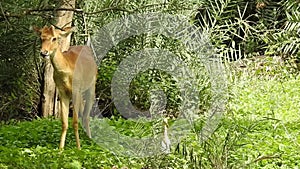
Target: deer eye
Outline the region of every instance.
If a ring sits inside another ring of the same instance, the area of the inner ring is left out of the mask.
[[[52,38],[52,40],[54,43],[57,39],[58,38]]]

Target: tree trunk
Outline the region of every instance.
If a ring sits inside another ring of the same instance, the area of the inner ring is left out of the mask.
[[[42,97],[42,103],[41,107],[42,115],[43,117],[47,117],[53,115],[55,109],[54,106],[56,101],[55,98],[56,93],[55,88],[55,84],[53,78],[53,68],[50,59],[45,61],[44,74],[44,83]]]
[[[72,25],[72,21],[74,12],[72,11],[58,11],[57,14],[57,22],[56,26],[60,28],[69,27]],[[75,0],[61,0],[61,4],[60,8],[66,8],[75,9]],[[69,49],[71,36],[69,36],[65,38],[62,37],[61,39],[62,51],[67,51]]]
[[[59,110],[60,106],[58,104],[60,103],[57,101],[58,96],[57,91],[53,78],[53,68],[51,63],[49,59],[45,62],[44,77],[44,82],[42,98],[42,116],[45,117],[51,116],[60,117]],[[57,14],[57,22],[56,26],[60,28],[71,26],[73,17],[73,11],[58,11]],[[75,7],[75,0],[60,0],[60,8],[69,8],[74,9]],[[65,51],[69,49],[71,36],[66,37],[68,38],[62,38],[61,40],[62,50]]]

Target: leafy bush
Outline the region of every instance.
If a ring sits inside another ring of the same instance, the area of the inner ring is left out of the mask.
[[[31,30],[29,30],[30,22],[28,22],[21,27],[18,27],[17,23],[12,22],[9,29],[4,32],[0,32],[0,36],[3,42],[0,45],[1,49],[0,56],[0,103],[0,120],[8,120],[13,118],[18,119],[31,119],[37,115],[38,110],[38,106],[40,94],[40,79],[39,75],[41,67],[40,60],[35,52],[35,38],[33,35]],[[3,29],[5,25],[0,25]]]
[[[175,53],[177,57],[181,59],[190,66],[191,69],[199,74],[198,88],[200,92],[200,113],[204,112],[209,105],[210,100],[209,85],[208,78],[203,67],[203,63],[199,63],[198,59],[191,52],[187,51],[179,41],[162,35],[153,35],[141,34],[143,35],[133,36],[121,42],[112,48],[102,60],[99,68],[99,72],[97,90],[97,94],[100,100],[99,105],[105,116],[118,115],[118,113],[112,103],[111,93],[111,83],[114,73],[122,60],[129,56],[134,52],[146,49],[147,48],[158,48],[170,51],[171,53]],[[140,72],[132,81],[130,85],[130,97],[131,101],[136,108],[142,110],[148,110],[150,106],[150,90],[158,88],[165,92],[167,99],[167,113],[174,115],[178,112],[178,108],[181,102],[178,85],[175,79],[167,73],[159,70],[148,70],[145,72]],[[114,12],[97,13],[97,17],[88,16],[86,23],[91,29],[86,30],[92,34],[96,33],[96,30],[115,19],[129,15],[133,13],[162,12],[182,14],[189,10],[188,5],[186,4],[193,4],[194,2],[183,3],[180,1],[175,0],[165,4],[164,3],[152,4],[147,1],[135,2],[135,6],[134,10],[131,10],[132,6],[126,3],[121,3],[115,4],[118,8],[127,9],[127,13],[121,12],[117,10]],[[96,3],[91,1],[91,2],[78,4],[88,11],[97,9],[98,8],[110,8],[110,4],[108,1]],[[74,24],[79,26],[81,32],[85,29],[79,25],[83,20],[79,20]],[[186,6],[188,8],[182,8],[182,6]],[[80,39],[79,35],[77,39]]]

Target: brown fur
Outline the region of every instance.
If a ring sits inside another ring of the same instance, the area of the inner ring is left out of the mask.
[[[66,134],[68,126],[68,118],[70,101],[73,97],[74,114],[73,112],[73,124],[76,140],[76,145],[80,150],[80,144],[78,130],[78,113],[83,116],[83,124],[86,130],[89,137],[91,137],[89,126],[89,114],[91,109],[94,102],[95,83],[96,83],[97,66],[94,60],[93,54],[91,50],[88,46],[71,46],[69,50],[64,52],[61,51],[61,47],[59,43],[59,38],[62,36],[67,36],[70,32],[70,28],[66,28],[66,29],[62,31],[54,28],[53,26],[49,27],[46,26],[41,29],[35,29],[41,34],[42,46],[41,51],[41,55],[49,57],[50,55],[51,62],[54,68],[54,73],[53,77],[57,88],[58,88],[60,98],[62,126],[62,131],[59,149],[64,148]],[[84,101],[83,94],[85,97],[85,103]],[[74,88],[77,91],[73,91]],[[76,67],[76,73],[75,70],[75,65]],[[75,84],[73,87],[73,83]]]

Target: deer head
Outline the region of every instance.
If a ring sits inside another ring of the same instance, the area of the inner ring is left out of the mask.
[[[36,32],[37,32],[40,34],[41,40],[42,41],[40,53],[42,57],[48,58],[51,56],[53,56],[55,54],[56,50],[60,50],[60,46],[59,41],[61,37],[66,37],[74,30],[70,27],[67,27],[60,30],[61,29],[55,29],[55,28],[52,24],[50,27],[46,26],[40,29],[38,28],[34,28]]]

